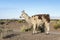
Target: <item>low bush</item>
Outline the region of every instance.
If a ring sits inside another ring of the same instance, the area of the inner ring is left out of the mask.
[[[21,26],[20,32],[25,32],[25,28],[26,29],[24,25],[22,28]]]
[[[32,30],[32,27],[28,28],[30,27],[23,26],[20,28],[20,32],[27,32]]]
[[[5,22],[1,21],[0,23],[1,25],[5,24]]]
[[[56,23],[54,26],[55,30],[56,29],[60,28],[60,23]]]

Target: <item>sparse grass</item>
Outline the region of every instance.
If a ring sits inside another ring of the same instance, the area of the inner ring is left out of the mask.
[[[4,31],[4,27],[0,25],[0,33]]]
[[[29,28],[24,25],[23,25],[20,30],[20,32],[27,32],[32,30],[32,26],[31,28]]]
[[[2,25],[6,23],[1,21],[0,24]]]
[[[16,20],[9,20],[7,21],[14,22],[18,20]]]
[[[5,22],[4,20],[0,20],[0,24],[2,25],[6,23]]]
[[[22,28],[21,26],[20,32],[25,32],[25,26],[23,26]]]
[[[0,27],[0,32],[1,34],[2,30]]]
[[[24,20],[18,20],[19,23],[23,23],[27,21]]]
[[[56,29],[60,28],[60,21],[57,21],[55,25],[54,26],[55,30]]]

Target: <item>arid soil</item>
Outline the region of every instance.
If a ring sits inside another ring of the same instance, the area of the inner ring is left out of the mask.
[[[20,32],[20,29],[23,25],[28,26],[28,24],[26,23],[13,22],[11,22],[7,24],[6,23],[2,25],[0,24],[1,29],[2,27],[3,32],[0,33],[0,40],[60,40],[60,29],[56,30],[55,30],[53,26],[54,22],[51,22],[50,25],[50,34],[47,35],[44,33],[39,32],[38,34],[32,34],[32,31],[24,32]]]

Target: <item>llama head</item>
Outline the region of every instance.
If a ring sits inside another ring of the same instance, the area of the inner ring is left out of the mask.
[[[23,9],[21,16],[19,17],[22,18],[26,18],[28,16]]]

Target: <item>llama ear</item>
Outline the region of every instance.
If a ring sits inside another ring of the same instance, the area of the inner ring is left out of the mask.
[[[25,10],[23,10],[22,13],[25,13]]]

